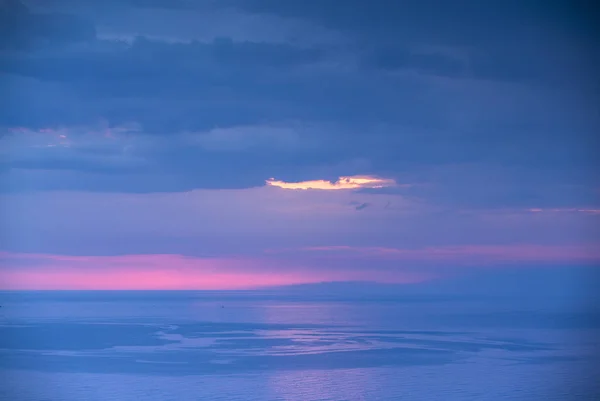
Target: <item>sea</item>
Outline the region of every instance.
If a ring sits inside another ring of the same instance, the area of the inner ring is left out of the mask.
[[[0,400],[14,401],[243,400],[283,400],[298,401],[321,400],[445,400],[600,400],[597,369],[600,321],[581,305],[514,299],[416,296],[376,298],[285,295],[266,292],[112,291],[50,292],[0,292]]]

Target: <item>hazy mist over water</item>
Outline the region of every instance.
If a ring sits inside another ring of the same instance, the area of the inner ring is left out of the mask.
[[[269,291],[243,292],[10,292],[2,293],[2,319],[0,327],[1,400],[219,400],[489,400],[592,399],[599,319],[568,304],[556,305],[495,298],[469,298],[408,295],[393,299],[332,296],[315,300],[315,295],[306,296]]]

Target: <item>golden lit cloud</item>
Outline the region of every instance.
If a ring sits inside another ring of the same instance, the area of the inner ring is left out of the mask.
[[[309,189],[326,190],[343,190],[365,188],[379,188],[396,186],[396,182],[392,179],[388,179],[369,176],[344,176],[346,177],[341,177],[335,182],[324,180],[314,180],[298,182],[287,182],[276,180],[273,178],[266,180],[266,185],[287,189],[298,189],[305,190]]]

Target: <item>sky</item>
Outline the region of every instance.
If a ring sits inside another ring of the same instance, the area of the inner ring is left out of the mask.
[[[593,1],[482,1],[252,0],[0,0],[0,279],[0,289],[238,289],[331,281],[370,281],[384,283],[418,283],[472,272],[539,271],[597,266],[600,261],[600,209],[599,148],[600,52]]]

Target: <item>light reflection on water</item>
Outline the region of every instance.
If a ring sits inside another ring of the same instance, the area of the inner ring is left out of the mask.
[[[592,321],[572,312],[519,308],[507,304],[474,302],[384,302],[288,300],[218,295],[168,294],[140,294],[37,294],[22,296],[3,294],[2,320],[0,324],[0,399],[23,400],[237,399],[244,400],[409,400],[564,399],[564,390],[572,400],[576,390],[584,391],[585,374],[595,363],[596,342],[591,339],[599,332]]]

